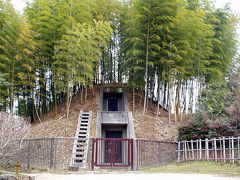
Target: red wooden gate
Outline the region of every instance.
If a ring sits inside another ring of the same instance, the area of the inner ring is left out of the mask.
[[[95,138],[97,139],[92,139],[92,160],[91,164],[92,170],[94,170],[94,166],[105,167],[131,167],[132,171],[133,169],[133,140],[131,139],[127,139],[107,138]]]

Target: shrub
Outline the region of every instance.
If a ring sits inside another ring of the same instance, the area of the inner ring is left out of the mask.
[[[206,113],[197,113],[197,114],[186,117],[184,122],[178,127],[179,139],[180,140],[184,140],[212,138],[217,137],[224,136],[228,137],[229,136],[234,136],[238,134],[238,130],[236,125],[237,124],[232,121],[226,118],[214,117],[210,116]]]

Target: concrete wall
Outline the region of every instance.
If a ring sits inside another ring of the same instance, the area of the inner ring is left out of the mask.
[[[128,116],[127,112],[111,112],[107,111],[109,112],[101,112],[101,123],[104,124],[128,124]]]

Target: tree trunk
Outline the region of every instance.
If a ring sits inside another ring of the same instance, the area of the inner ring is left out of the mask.
[[[34,92],[32,88],[32,99],[33,107],[34,111],[32,112],[35,112],[38,119],[40,123],[42,122],[39,116],[38,111],[35,105],[35,103]]]
[[[88,100],[87,99],[87,94],[88,96],[87,92],[88,93],[87,89],[88,91],[87,87],[88,89],[87,84],[87,78],[86,81],[86,85],[85,92],[85,96],[84,101]]]
[[[13,61],[13,65],[11,75],[12,73],[11,82],[11,91],[10,106],[11,106],[10,109],[11,109],[11,113],[13,114],[14,102],[14,75],[15,67],[14,69],[15,65],[15,61]]]
[[[58,116],[58,111],[57,98],[56,91],[54,91],[54,93],[55,99],[54,97],[55,103],[55,110],[56,120]]]
[[[149,44],[149,35],[150,21],[149,23],[150,19],[149,15],[148,13],[147,25],[147,29],[146,44],[147,42],[146,47],[146,58],[145,73],[145,90],[144,105],[143,114],[147,113],[146,112],[147,95],[148,79],[148,66],[149,50],[149,46],[148,48]]]
[[[66,114],[68,114],[69,102],[69,93],[70,95],[69,86],[69,80],[67,83],[67,96],[66,109]],[[67,118],[67,120],[68,120],[68,119]]]
[[[160,100],[160,78],[158,75],[158,95],[157,108],[156,117],[158,121],[159,112]]]
[[[133,83],[133,114],[135,111],[135,85]]]
[[[83,85],[81,85],[81,103],[83,103],[83,93],[84,89]]]
[[[168,89],[168,101],[169,105],[168,112],[169,119],[169,123],[171,123],[171,91],[170,93],[171,89],[171,84],[170,86],[171,82],[170,84],[170,78],[169,76]],[[170,74],[169,75],[170,77]]]

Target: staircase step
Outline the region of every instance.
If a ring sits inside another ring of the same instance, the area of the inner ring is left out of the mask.
[[[87,136],[86,135],[82,135],[77,137],[79,138],[83,139],[81,138],[86,138]]]
[[[74,161],[79,160],[84,160],[85,157],[83,156],[85,155],[78,157],[75,156],[74,159],[73,157]]]
[[[83,163],[83,160],[77,159],[78,160],[74,160],[74,164],[77,165],[79,163]]]
[[[87,127],[89,125],[87,124],[81,124],[80,127]]]
[[[75,138],[78,138],[74,141],[74,145],[73,147],[71,163],[70,167],[76,167],[85,166],[87,161],[86,159],[88,151],[88,146],[89,140],[88,142],[89,133],[91,122],[92,116],[92,112],[83,112],[81,111],[79,116],[77,129],[76,132]]]
[[[87,134],[87,131],[79,131],[78,134]]]
[[[83,120],[82,120],[81,123],[87,123],[88,125],[89,121]]]
[[[74,151],[79,152],[85,152],[85,149],[77,149]]]
[[[82,115],[83,116],[89,116],[91,114],[87,112],[83,112]]]
[[[85,153],[83,152],[76,152],[74,153],[75,157],[84,157]]]

